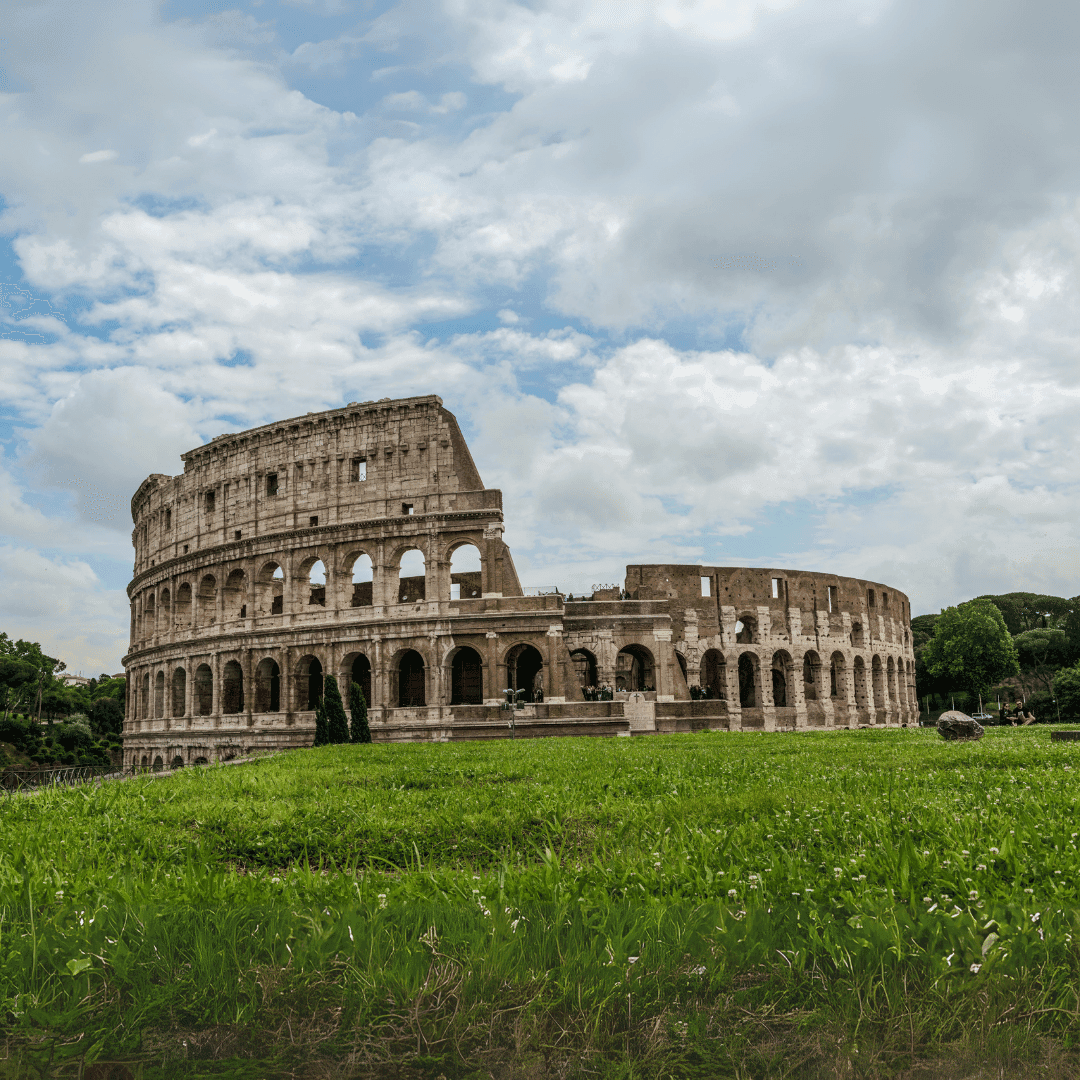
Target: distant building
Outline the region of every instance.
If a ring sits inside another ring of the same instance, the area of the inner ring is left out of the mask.
[[[61,673],[60,679],[66,686],[71,687],[89,686],[91,679],[80,675],[68,672]]]
[[[484,486],[455,418],[435,395],[352,405],[231,434],[184,454],[182,476],[149,476],[132,499],[135,553],[129,651],[123,662],[132,681],[124,727],[125,766],[203,763],[263,749],[310,746],[325,675],[336,675],[346,700],[350,682],[362,687],[376,741],[508,737],[503,689],[515,690],[526,706],[515,714],[517,735],[623,735],[665,731],[802,729],[911,724],[917,719],[909,603],[904,593],[874,581],[792,570],[694,565],[629,565],[622,585],[596,586],[589,597],[570,600],[554,589],[523,589],[503,537],[502,492]]]

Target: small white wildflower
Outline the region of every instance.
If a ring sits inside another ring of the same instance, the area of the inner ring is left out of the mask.
[[[378,907],[381,909],[385,909],[387,906],[387,894],[380,893],[377,898],[378,900]]]
[[[999,849],[996,847],[990,847],[989,850],[991,854],[995,855],[999,854]]]
[[[969,900],[973,901],[978,899],[980,894],[975,890],[971,890],[969,893]]]
[[[866,874],[862,874],[858,876],[858,880],[861,881],[865,881],[867,878]]]
[[[962,850],[962,854],[965,855],[965,856],[970,854],[971,853],[967,850]]]
[[[1033,894],[1033,888],[1025,888],[1024,891],[1027,894]]]
[[[925,856],[929,856],[930,855],[930,851],[928,850],[924,850],[922,854]]]
[[[63,898],[64,894],[63,890],[60,890],[55,893],[55,899],[59,900]]]
[[[981,964],[977,963],[972,963],[969,969],[973,974],[977,974],[981,968]]]
[[[987,868],[985,864],[977,864],[976,869],[978,871],[985,871]]]
[[[1032,914],[1030,918],[1032,923],[1037,923],[1040,919],[1040,914],[1041,913],[1037,912]]]
[[[737,890],[733,888],[728,890],[728,896],[734,898],[737,894]]]
[[[926,903],[930,903],[932,902],[932,898],[928,896],[924,896],[923,898],[923,902]]]

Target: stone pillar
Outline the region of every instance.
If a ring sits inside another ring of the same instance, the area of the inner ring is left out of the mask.
[[[792,655],[792,665],[790,693],[790,704],[794,706],[796,712],[795,725],[796,729],[804,729],[808,727],[808,711],[805,696],[805,686],[803,678],[803,667],[805,660],[805,650],[798,657]],[[791,613],[794,618],[798,619],[801,613],[797,609],[793,609]],[[792,638],[796,637],[793,623]]]
[[[482,597],[502,597],[502,528],[499,524],[485,527],[483,534],[482,589]]]
[[[485,704],[501,703],[504,699],[502,681],[498,673],[498,633],[493,631],[487,631],[484,650],[484,695],[483,700]]]
[[[192,666],[192,660],[190,655],[185,655],[184,660],[185,675],[184,704],[185,727],[190,728],[193,711],[194,677],[194,672]]]
[[[843,692],[846,699],[848,710],[848,724],[849,728],[858,726],[857,702],[855,688],[855,671],[852,657],[845,653],[845,663],[843,681],[844,685]]]
[[[212,726],[216,729],[219,725],[221,702],[221,667],[220,654],[215,653],[211,658],[212,686],[212,705],[211,712],[213,719]]]
[[[563,624],[559,623],[549,625],[547,633],[547,645],[549,676],[549,681],[545,683],[545,700],[554,702],[565,701],[567,696],[565,681],[569,677],[569,673],[564,671],[563,662]]]
[[[724,652],[725,663],[724,670],[725,689],[727,697],[727,708],[729,720],[729,730],[733,731],[742,730],[741,700],[738,673],[738,653],[731,650]]]
[[[294,647],[286,646],[282,651],[282,658],[279,676],[279,715],[282,715],[287,726],[292,723],[294,710],[293,684]]]
[[[673,667],[677,662],[674,656],[674,649],[672,643],[672,629],[653,629],[653,635],[656,645],[654,665],[654,675],[656,682],[656,701],[675,701],[675,679],[673,672]]]
[[[255,694],[253,653],[253,649],[249,648],[243,651],[242,667],[244,684],[244,710],[246,718],[246,726],[249,728],[253,726],[253,710]]]

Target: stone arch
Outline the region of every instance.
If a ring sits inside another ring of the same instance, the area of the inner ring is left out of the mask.
[[[524,693],[520,700],[531,702],[536,701],[538,692],[542,693],[544,689],[544,661],[541,653],[534,645],[524,642],[518,642],[505,653],[505,668],[507,675],[507,687],[515,691],[523,689]]]
[[[450,569],[449,579],[450,585],[449,599],[453,600],[481,598],[483,590],[483,559],[480,547],[471,540],[463,540],[456,543],[448,549]]]
[[[419,546],[405,547],[396,555],[393,565],[397,570],[397,603],[405,603],[421,601],[426,598],[426,557],[424,552]]]
[[[162,758],[160,755],[156,755],[153,761],[152,770],[155,772],[161,772],[164,768],[164,763]]]
[[[197,766],[207,766],[209,763],[207,756],[198,756],[194,759],[193,764]]]
[[[861,648],[865,647],[866,642],[865,638],[866,634],[865,629],[861,621],[855,620],[851,625],[850,641],[853,648]]]
[[[222,670],[221,697],[220,712],[225,715],[235,715],[243,712],[245,708],[243,676],[243,671],[239,662],[234,659],[228,661]]]
[[[735,627],[736,642],[740,644],[755,644],[759,642],[758,624],[756,616],[745,613],[738,616]]]
[[[229,620],[245,618],[247,614],[246,605],[246,575],[242,569],[237,568],[232,570],[227,576],[223,590],[224,618]]]
[[[324,670],[321,660],[315,655],[308,654],[301,657],[297,662],[295,686],[296,708],[301,711],[315,710],[322,699]]]
[[[820,679],[821,661],[817,652],[813,650],[807,650],[803,657],[803,695],[805,701],[817,701],[821,695]]]
[[[450,705],[483,705],[484,696],[483,675],[483,661],[478,651],[469,646],[461,646],[453,651],[449,658],[451,693]]]
[[[144,672],[142,677],[141,682],[138,706],[139,719],[146,719],[150,717],[150,677],[149,672]]]
[[[162,623],[164,629],[168,631],[171,621],[171,593],[169,587],[165,587],[161,590],[158,602],[159,615],[158,616]]]
[[[876,710],[885,708],[884,693],[884,688],[883,667],[880,656],[876,654],[872,656],[871,666],[873,697],[873,706]]]
[[[653,655],[649,649],[638,643],[631,643],[624,646],[617,655],[615,668],[616,690],[637,691],[655,690],[655,664]]]
[[[164,671],[159,669],[155,677],[154,684],[154,717],[160,718],[165,716],[165,675]]]
[[[893,657],[888,655],[886,665],[886,682],[888,693],[888,698],[891,705],[899,706],[900,702],[900,697],[898,693],[896,671],[896,665]]]
[[[772,656],[771,671],[773,698],[774,705],[779,708],[786,708],[794,705],[794,689],[792,683],[792,660],[790,654],[784,650],[777,650]]]
[[[209,665],[203,663],[196,668],[193,687],[194,696],[193,703],[193,713],[197,716],[211,716],[213,707],[213,672]]]
[[[217,583],[213,575],[207,574],[200,581],[197,599],[198,611],[198,622],[200,626],[206,626],[212,624],[216,621],[216,603]]]
[[[423,657],[416,649],[406,649],[399,656],[395,665],[398,687],[398,703],[400,707],[424,707],[426,703],[426,665]]]
[[[307,594],[302,603],[302,609],[312,606],[326,607],[326,567],[321,557],[316,553],[305,558],[299,563],[297,581],[306,581]]]
[[[832,655],[830,661],[830,698],[838,700],[846,700],[846,661],[842,652],[836,650]]]
[[[184,767],[183,757],[178,754],[171,759],[170,767],[173,771]]]
[[[142,636],[145,638],[151,637],[156,631],[156,619],[155,596],[152,591],[146,594],[144,602],[144,612]]]
[[[583,689],[597,686],[599,681],[597,659],[591,651],[583,648],[579,648],[572,651],[570,655],[578,685]]]
[[[371,555],[365,551],[359,550],[350,553],[346,558],[344,568],[351,584],[350,607],[372,606],[374,600],[373,593],[374,565]]]
[[[723,653],[716,649],[708,649],[703,656],[700,671],[700,685],[710,698],[726,699],[726,661]]]
[[[187,711],[186,702],[186,670],[182,667],[176,667],[172,675],[172,717],[184,717]]]
[[[178,586],[173,607],[173,624],[178,629],[188,629],[191,625],[192,603],[192,588],[190,583],[185,581]]]
[[[686,658],[683,653],[676,649],[674,650],[677,663],[683,679],[683,683],[688,686],[689,684],[689,670]]]
[[[255,616],[262,616],[282,614],[284,607],[284,570],[277,561],[268,561],[262,565],[255,578]]]
[[[255,690],[254,707],[255,711],[261,713],[276,712],[280,711],[280,666],[273,657],[264,657],[256,667],[254,676],[255,682]]]
[[[865,661],[861,655],[856,655],[853,661],[853,671],[856,709],[868,711],[869,705],[867,683],[866,679],[867,675]]]
[[[756,653],[747,651],[740,654],[738,662],[739,690],[741,708],[760,708],[761,700],[759,688],[760,682],[760,661]]]
[[[339,674],[339,682],[341,693],[347,707],[352,683],[357,683],[360,687],[368,706],[372,705],[372,670],[370,661],[366,653],[357,651],[346,654],[342,659]]]

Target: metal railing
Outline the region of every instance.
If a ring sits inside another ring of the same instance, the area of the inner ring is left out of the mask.
[[[10,791],[51,786],[67,786],[91,781],[121,773],[119,768],[112,764],[91,766],[84,765],[66,766],[9,766],[0,773],[0,788]]]

